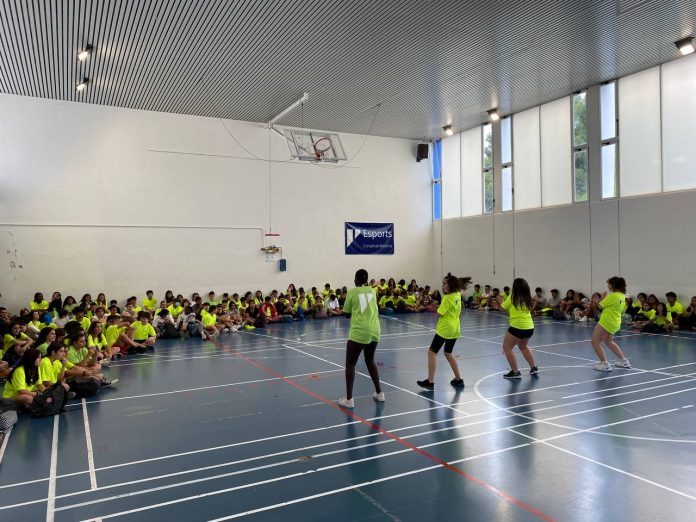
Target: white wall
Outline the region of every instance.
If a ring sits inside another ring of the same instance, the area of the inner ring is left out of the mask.
[[[374,277],[413,277],[428,283],[435,272],[430,246],[433,240],[430,177],[427,162],[415,162],[415,141],[369,137],[359,155],[344,168],[320,167],[290,161],[284,139],[259,126],[235,121],[224,121],[229,130],[253,155],[268,159],[270,138],[272,162],[261,161],[244,151],[227,132],[220,120],[12,96],[0,94],[0,250],[1,304],[13,308],[27,304],[37,289],[49,295],[54,289],[79,298],[83,292],[106,292],[108,298],[141,297],[149,287],[160,297],[167,288],[181,293],[283,289],[292,281],[298,285],[349,284],[356,269],[364,266]],[[344,221],[395,222],[395,256],[344,256]],[[261,252],[262,234],[273,227],[288,263],[288,271],[280,274],[276,263],[266,263]],[[349,159],[363,143],[363,136],[341,135]],[[233,230],[228,227],[259,227],[255,229]]]

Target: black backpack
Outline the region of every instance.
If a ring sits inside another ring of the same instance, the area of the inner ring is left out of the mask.
[[[55,383],[44,391],[35,397],[29,408],[30,413],[35,417],[45,417],[59,414],[63,409],[67,399],[67,395],[65,390],[61,383]]]
[[[70,390],[76,394],[76,398],[89,398],[94,396],[100,391],[100,384],[93,379],[85,377],[73,377],[67,381],[70,387]]]
[[[163,322],[159,327],[160,338],[165,339],[172,339],[181,337],[180,333],[174,324],[167,322]]]

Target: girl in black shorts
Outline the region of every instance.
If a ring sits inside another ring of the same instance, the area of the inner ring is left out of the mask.
[[[517,364],[517,360],[513,350],[515,346],[519,347],[520,351],[530,366],[529,375],[535,375],[539,371],[531,351],[528,347],[528,342],[534,332],[534,325],[531,314],[532,306],[532,298],[528,283],[522,277],[514,280],[511,293],[502,304],[502,308],[508,312],[510,325],[503,342],[503,350],[510,367],[510,371],[502,376],[507,379],[521,379],[521,374]]]

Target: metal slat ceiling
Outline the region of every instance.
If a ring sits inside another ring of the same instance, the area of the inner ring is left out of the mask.
[[[515,113],[596,84],[678,58],[673,42],[696,31],[696,0],[529,0],[525,1],[381,0],[218,0],[214,2],[183,0],[0,0],[0,92],[104,105],[259,122],[265,122],[308,91],[310,98],[303,108],[290,113],[279,124],[346,132],[371,134],[418,139],[442,137],[442,126],[450,122],[456,130],[471,128],[485,120],[487,110],[497,106],[503,114]],[[95,46],[92,55],[83,63],[76,59],[77,52],[88,44]],[[74,88],[86,76],[91,82],[82,93]]]

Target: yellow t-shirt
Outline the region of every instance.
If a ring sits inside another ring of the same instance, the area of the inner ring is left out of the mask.
[[[620,330],[621,324],[621,317],[624,309],[625,297],[623,293],[619,292],[614,292],[607,295],[599,304],[602,309],[602,312],[599,323],[609,334],[614,334]]]
[[[404,300],[407,306],[414,306],[417,304],[416,301],[415,295],[408,295]]]
[[[30,302],[30,309],[31,311],[38,310],[47,310],[49,305],[47,301],[44,300],[39,303],[37,303],[34,301]]]
[[[670,305],[668,302],[666,305],[666,309],[669,313],[679,315],[677,316],[682,316],[684,312],[684,308],[682,304],[677,301],[675,301],[674,305]]]
[[[60,360],[55,360],[52,364],[48,357],[44,357],[41,361],[39,368],[39,382],[49,382],[52,384],[57,383],[63,366]]]
[[[102,350],[103,348],[107,346],[107,341],[103,333],[98,336],[94,339],[92,335],[88,335],[87,340],[87,347],[97,347],[98,350]]]
[[[211,314],[204,310],[202,311],[201,312],[201,323],[205,326],[212,326],[216,324],[217,320],[216,314]]]
[[[126,329],[125,327],[120,327],[116,325],[111,325],[107,327],[106,326],[104,335],[106,340],[106,346],[111,347],[116,341],[121,333],[124,333]]]
[[[308,299],[306,297],[303,299],[297,299],[293,307],[294,310],[297,311],[299,307],[303,307],[301,308],[306,311],[310,308],[309,307]]]
[[[134,341],[142,341],[148,339],[149,337],[153,337],[157,335],[152,325],[148,323],[143,324],[142,322],[138,320],[131,324],[131,328],[135,329],[134,336]]]
[[[522,330],[529,330],[534,329],[534,324],[531,313],[526,307],[518,308],[512,302],[510,294],[505,300],[501,307],[509,313],[509,321],[510,327]]]
[[[27,335],[22,332],[20,332],[16,338],[12,336],[12,335],[8,333],[4,335],[3,339],[3,343],[2,354],[4,356],[7,350],[13,343],[15,339],[19,340],[24,341],[30,339]]]
[[[656,311],[653,309],[649,309],[651,310],[644,311],[642,312],[646,319],[651,320],[656,316]]]
[[[167,307],[173,319],[176,319],[183,311],[184,307],[180,305],[180,306],[176,307],[172,304]]]
[[[11,379],[7,380],[2,395],[3,398],[11,398],[18,394],[18,390],[36,391],[37,382],[32,385],[27,385],[24,367],[20,366],[15,369]]]
[[[148,299],[147,297],[143,299],[143,307],[147,310],[151,312],[152,312],[156,309],[157,305],[157,300],[156,298]]]
[[[86,332],[89,328],[91,324],[91,319],[86,316],[81,320],[79,322],[81,326],[85,331]]]
[[[394,301],[393,298],[393,297],[382,296],[380,299],[379,304],[380,307],[385,308],[387,304],[387,303],[391,302],[393,306]]]
[[[441,337],[445,339],[455,339],[459,338],[460,334],[461,295],[458,291],[453,293],[445,294],[437,310],[439,317],[436,327],[436,333]]]
[[[663,326],[668,322],[672,322],[672,316],[671,312],[667,311],[665,317],[659,316],[654,320],[655,324],[659,326]]]

